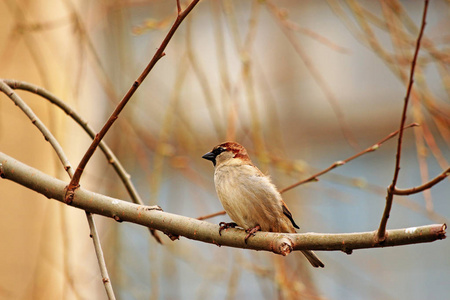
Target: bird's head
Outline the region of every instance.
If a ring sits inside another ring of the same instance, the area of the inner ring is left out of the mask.
[[[246,163],[250,162],[250,159],[245,148],[241,145],[235,142],[225,142],[216,146],[209,152],[202,156],[202,158],[209,160],[213,162],[214,166],[219,166],[224,163],[231,164],[239,164]]]

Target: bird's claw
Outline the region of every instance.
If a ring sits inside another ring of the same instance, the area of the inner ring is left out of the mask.
[[[220,222],[219,225],[220,226],[219,231],[219,235],[221,236],[222,229],[223,230],[225,230],[229,228],[234,228],[239,225],[235,224],[237,223],[232,222],[228,223],[224,222]]]
[[[254,236],[256,232],[261,230],[261,227],[258,225],[255,226],[255,227],[247,229],[246,232],[248,233],[246,237],[245,238],[245,242],[247,245],[247,241],[249,237],[250,239],[250,236]]]

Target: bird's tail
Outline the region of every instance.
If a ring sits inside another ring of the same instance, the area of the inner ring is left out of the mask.
[[[313,251],[308,250],[304,250],[302,251],[301,251],[305,256],[311,264],[312,266],[316,268],[320,267],[323,268],[324,266],[323,262],[319,259]]]

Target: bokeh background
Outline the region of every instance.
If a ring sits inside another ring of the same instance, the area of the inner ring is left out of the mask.
[[[235,1],[202,0],[182,24],[159,61],[105,138],[127,169],[147,205],[159,204],[165,211],[195,218],[222,210],[213,187],[213,166],[200,157],[221,141],[235,140],[244,145],[257,165],[270,176],[280,189],[307,177],[376,143],[399,127],[411,62],[425,1]],[[450,294],[450,245],[447,240],[412,246],[355,251],[351,256],[338,252],[318,252],[327,268],[313,270],[299,253],[282,258],[272,254],[220,247],[184,239],[172,242],[162,234],[163,247],[150,236],[147,229],[96,216],[113,285],[118,299],[381,299],[444,299]],[[7,0],[0,2],[0,77],[26,81],[42,86],[69,103],[97,131],[150,60],[176,17],[176,1],[113,0],[109,1],[61,0]],[[106,299],[84,212],[53,201],[8,181],[0,179],[0,299]],[[399,186],[404,189],[422,184],[448,168],[450,156],[450,1],[431,0],[406,123],[417,122],[422,126],[405,131]],[[391,139],[374,152],[365,155],[320,177],[320,181],[303,185],[282,194],[302,232],[332,233],[376,230],[383,211],[387,186],[392,182],[397,140]],[[5,95],[0,95],[0,151],[59,178],[68,179],[48,143],[17,107]],[[448,222],[450,214],[450,186],[447,179],[430,190],[413,196],[396,197],[387,228],[398,228]],[[62,143],[73,165],[77,164],[91,141],[65,114],[44,100],[29,93],[18,92]],[[129,196],[103,155],[98,150],[83,176],[81,185],[96,192],[128,200]],[[229,220],[226,215],[207,220],[216,223]]]

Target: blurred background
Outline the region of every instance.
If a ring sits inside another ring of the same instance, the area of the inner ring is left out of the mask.
[[[274,1],[202,0],[177,30],[163,57],[137,91],[105,138],[122,162],[148,205],[159,204],[165,211],[195,218],[223,210],[213,188],[213,165],[200,157],[221,141],[234,140],[246,146],[254,162],[282,189],[378,142],[399,127],[408,78],[425,1]],[[448,240],[410,246],[355,251],[351,256],[340,252],[318,252],[326,267],[320,270],[312,269],[300,253],[283,258],[273,254],[214,246],[182,238],[174,243],[161,233],[164,245],[158,244],[145,228],[96,216],[111,280],[118,299],[380,299],[445,299],[450,292],[450,245]],[[150,60],[176,18],[176,1],[131,0],[101,1],[71,0],[51,1],[7,0],[0,2],[0,77],[30,82],[43,87],[68,102],[97,132]],[[106,299],[84,213],[5,180],[0,180],[0,299]],[[419,186],[448,168],[450,156],[450,1],[432,0],[429,5],[427,23],[417,64],[406,124],[416,122],[422,125],[405,131],[398,188]],[[374,152],[365,155],[320,177],[318,182],[305,184],[282,194],[302,232],[333,233],[371,231],[378,227],[385,203],[386,188],[392,181],[397,139],[389,140]],[[69,180],[49,144],[8,97],[0,95],[0,151],[58,178]],[[443,223],[450,217],[450,187],[448,179],[422,194],[395,198],[387,229]],[[91,139],[63,113],[43,99],[29,93],[18,92],[58,138],[74,166],[78,164]],[[96,152],[82,177],[82,187],[129,201],[126,190],[100,151]],[[227,215],[207,219],[211,222],[230,221]]]

